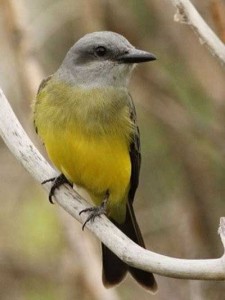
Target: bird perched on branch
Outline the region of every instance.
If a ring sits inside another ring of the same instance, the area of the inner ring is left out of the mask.
[[[49,197],[51,202],[56,188],[65,183],[72,185],[74,183],[86,190],[95,206],[81,212],[86,212],[88,216],[84,226],[87,222],[104,213],[108,218],[130,238],[140,246],[145,247],[141,233],[134,214],[133,203],[135,194],[138,184],[141,159],[139,132],[136,122],[136,114],[133,102],[127,88],[130,76],[135,64],[155,60],[155,56],[151,53],[136,49],[122,36],[116,33],[104,31],[91,33],[86,35],[76,42],[66,55],[61,65],[57,71],[41,83],[34,106],[34,121],[37,133],[41,138],[45,146],[50,159],[61,173],[59,177],[47,180],[53,182]],[[153,274],[127,265],[104,245],[102,245],[103,263],[103,284],[108,287],[115,285],[122,281],[128,271],[142,286],[151,291],[156,291],[157,287]]]

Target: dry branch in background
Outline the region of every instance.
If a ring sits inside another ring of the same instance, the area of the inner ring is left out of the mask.
[[[125,262],[135,267],[161,275],[175,278],[190,279],[219,280],[225,280],[225,261],[224,256],[217,259],[191,260],[178,259],[165,256],[149,251],[137,245],[127,237],[104,216],[103,216],[92,223],[88,223],[87,226],[102,242]],[[39,183],[46,179],[56,176],[55,172],[48,164],[29,139],[13,112],[6,98],[0,89],[0,134],[8,147],[14,155]],[[79,216],[80,211],[88,207],[87,202],[74,190],[66,185],[56,191],[55,196],[56,202],[76,219],[80,222],[84,222],[86,215]],[[220,226],[221,226],[220,233],[224,240],[224,222],[221,221]],[[44,186],[49,192],[50,184]]]
[[[191,27],[195,32],[199,38],[201,44],[205,44],[209,49],[212,54],[213,55],[217,57],[222,63],[223,64],[225,64],[225,47],[223,43],[211,29],[206,23],[203,19],[189,0],[170,0],[177,9],[177,11],[174,17],[174,20],[178,22],[190,25]]]

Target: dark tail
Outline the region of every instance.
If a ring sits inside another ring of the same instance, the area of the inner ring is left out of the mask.
[[[133,277],[137,282],[145,288],[152,292],[156,292],[157,288],[157,284],[154,277],[152,273],[135,268],[127,265],[121,260],[102,243],[103,268],[103,283],[106,287],[110,287],[119,283],[122,281],[128,270]],[[144,242],[138,225],[135,217],[133,209],[132,204],[127,204],[126,218],[124,224],[117,224],[114,220],[110,220],[122,231],[131,239],[136,243],[144,248],[145,248]]]

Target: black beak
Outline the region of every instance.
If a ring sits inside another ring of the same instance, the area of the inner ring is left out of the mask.
[[[117,59],[118,62],[121,63],[130,64],[146,62],[156,60],[156,57],[151,53],[144,51],[140,50],[133,48],[135,49],[131,49],[129,52],[119,56]]]

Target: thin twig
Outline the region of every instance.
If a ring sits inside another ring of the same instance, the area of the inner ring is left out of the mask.
[[[205,44],[212,54],[213,55],[217,57],[222,63],[223,64],[225,64],[225,46],[223,43],[206,23],[203,19],[189,0],[170,0],[177,9],[177,11],[174,17],[174,20],[178,22],[190,25],[191,27],[195,32],[199,38],[201,44]]]
[[[133,266],[162,275],[175,278],[211,280],[225,280],[225,263],[223,257],[216,259],[192,260],[178,259],[164,256],[142,248],[129,239],[104,216],[92,223],[88,223],[87,226],[101,241],[125,262]],[[0,89],[0,134],[7,145],[14,155],[39,183],[46,179],[55,176],[56,172],[51,168],[32,143],[21,126],[2,91]],[[80,222],[84,222],[86,214],[79,215],[79,212],[89,206],[87,202],[73,189],[66,185],[57,190],[55,196],[56,202],[76,219]],[[46,183],[45,187],[48,192],[50,188],[50,185]]]

